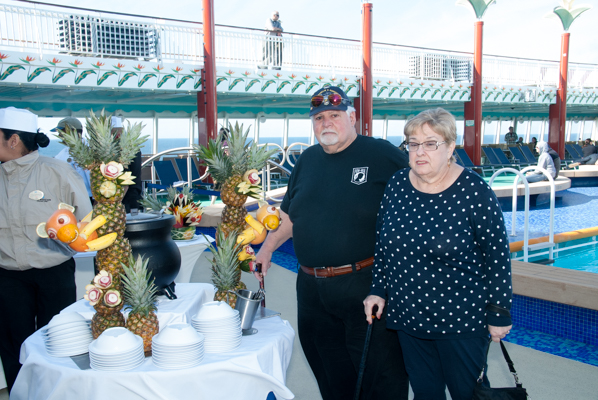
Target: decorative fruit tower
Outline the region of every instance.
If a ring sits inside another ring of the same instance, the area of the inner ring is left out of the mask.
[[[67,126],[65,131],[60,134],[61,142],[70,148],[70,154],[81,167],[90,170],[91,188],[95,202],[93,216],[103,215],[108,221],[98,229],[98,235],[102,236],[113,232],[117,234],[115,242],[110,246],[97,252],[95,261],[98,271],[104,271],[111,280],[111,296],[106,296],[106,292],[93,303],[96,313],[92,320],[92,332],[95,339],[106,329],[115,326],[124,326],[124,317],[120,311],[123,305],[120,298],[122,265],[128,263],[132,248],[124,235],[126,224],[126,213],[122,202],[125,192],[124,186],[134,183],[130,172],[123,172],[140,150],[148,136],[141,137],[142,125],[138,123],[128,127],[119,136],[112,133],[111,118],[102,111],[98,118],[92,111],[86,121],[88,140],[83,142],[79,135]],[[115,305],[116,299],[114,292],[118,293],[118,301]]]
[[[126,328],[132,332],[142,337],[144,345],[144,351],[147,356],[151,355],[152,338],[159,332],[159,325],[156,313],[157,308],[156,306],[157,288],[151,275],[151,272],[147,269],[149,259],[145,260],[139,255],[136,261],[131,254],[127,265],[123,264],[123,268],[126,273],[122,277],[124,299],[127,306],[130,310],[126,323]]]
[[[217,228],[216,240],[218,245],[218,250],[212,249],[214,256],[212,262],[212,280],[217,289],[214,300],[221,301],[227,301],[233,308],[237,297],[229,292],[245,288],[245,284],[240,281],[241,273],[241,261],[238,256],[246,243],[238,239],[239,234],[245,230],[247,211],[244,205],[248,196],[258,197],[261,191],[258,171],[264,167],[269,157],[276,153],[276,149],[268,151],[265,147],[258,147],[253,141],[247,142],[249,130],[243,131],[243,126],[237,123],[234,127],[230,124],[230,133],[227,139],[228,147],[222,146],[223,139],[220,134],[216,140],[210,140],[207,147],[197,145],[195,149],[200,159],[207,165],[210,174],[220,191],[222,201],[225,205],[222,214],[221,222]]]

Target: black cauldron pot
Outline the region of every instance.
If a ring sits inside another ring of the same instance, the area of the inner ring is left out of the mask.
[[[163,294],[172,300],[177,298],[174,292],[175,285],[174,280],[178,274],[181,266],[181,257],[180,252],[176,244],[171,237],[171,229],[175,222],[175,217],[167,214],[162,215],[145,213],[139,213],[135,214],[127,214],[127,218],[125,236],[129,241],[132,248],[132,253],[135,260],[139,254],[145,259],[149,259],[148,268],[151,271],[160,294]]]

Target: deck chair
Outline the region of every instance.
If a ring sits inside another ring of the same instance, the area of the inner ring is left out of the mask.
[[[153,165],[157,173],[160,183],[159,185],[149,183],[146,187],[162,189],[171,186],[175,186],[175,183],[183,181],[176,168],[175,169],[175,165],[171,159],[164,160],[157,160],[153,161]]]
[[[182,180],[188,181],[187,158],[176,158],[175,161]],[[191,171],[192,181],[196,181],[200,178],[200,174],[194,161],[191,158]]]
[[[521,166],[527,166],[534,165],[536,164],[535,160],[531,162],[526,157],[521,150],[521,148],[517,146],[513,147],[509,147],[509,149],[514,158],[515,159],[519,160],[518,163]]]
[[[488,161],[491,165],[497,169],[499,169],[505,167],[516,167],[516,166],[512,164],[507,160],[505,161],[507,162],[501,162],[498,157],[493,148],[489,147],[481,147],[484,152]]]
[[[528,162],[531,163],[537,163],[537,159],[534,155],[530,148],[527,146],[521,146],[520,149],[522,153],[527,159]]]
[[[577,152],[581,155],[579,156],[584,157],[583,153],[582,146],[581,146],[578,144],[572,144],[573,148],[577,150]]]
[[[579,159],[583,157],[582,154],[584,153],[579,153],[575,147],[571,144],[566,144],[565,147],[566,150],[569,154],[571,156],[565,159]]]
[[[476,169],[481,170],[483,177],[485,174],[489,169],[493,174],[494,170],[494,167],[487,165],[481,165],[477,166],[473,163],[468,155],[464,149],[459,149],[455,149],[455,154],[461,162],[462,166],[472,170]]]
[[[500,162],[504,164],[508,163],[518,169],[521,169],[521,163],[518,161],[513,160],[509,160],[503,150],[499,148],[493,148],[495,154]]]

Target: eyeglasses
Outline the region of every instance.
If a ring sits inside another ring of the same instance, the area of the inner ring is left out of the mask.
[[[434,151],[438,149],[439,145],[444,144],[447,142],[445,141],[440,142],[436,141],[428,141],[420,143],[415,142],[411,142],[407,143],[406,147],[407,151],[410,151],[417,152],[417,151],[421,145],[425,151]]]
[[[337,106],[343,103],[347,103],[350,104],[350,100],[343,98],[340,94],[336,93],[332,93],[325,98],[324,96],[320,95],[313,96],[311,99],[311,105],[314,107],[318,107],[323,104],[325,105],[332,104],[333,106]]]

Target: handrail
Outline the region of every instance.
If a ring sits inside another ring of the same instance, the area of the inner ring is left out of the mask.
[[[549,247],[549,259],[552,259],[554,243],[554,218],[555,196],[555,187],[554,180],[546,169],[536,166],[529,166],[524,168],[520,171],[509,167],[500,169],[493,174],[489,181],[489,186],[491,186],[496,176],[506,172],[514,173],[516,176],[513,183],[511,236],[516,236],[517,195],[519,180],[523,182],[525,189],[524,196],[524,238],[523,242],[524,258],[524,262],[528,261],[530,247],[529,242],[529,183],[524,173],[528,171],[539,171],[547,177],[550,183],[551,187],[550,218],[550,224],[549,241],[541,243],[541,247]]]
[[[187,168],[188,184],[191,188],[193,181],[201,181],[205,179],[209,176],[209,172],[207,168],[205,172],[202,176],[195,180],[192,179],[192,169],[191,162],[193,162],[191,158],[194,154],[195,149],[192,147],[180,147],[176,148],[170,149],[154,154],[142,163],[142,168],[146,166],[147,164],[152,163],[152,184],[156,183],[155,169],[152,162],[158,159],[164,155],[183,151],[187,151]]]
[[[285,154],[289,164],[293,167],[296,165],[294,163],[289,156],[289,154],[291,150],[292,147],[299,146],[304,146],[309,148],[311,145],[304,143],[298,142],[294,142],[296,143],[293,143],[287,147]],[[305,149],[301,149],[298,154],[302,154],[304,150]]]

